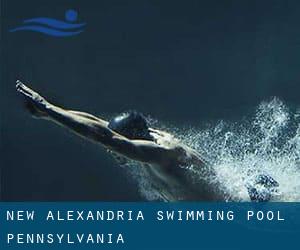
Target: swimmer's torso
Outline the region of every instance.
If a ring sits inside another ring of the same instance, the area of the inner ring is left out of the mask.
[[[224,198],[212,191],[216,187],[211,187],[207,180],[199,175],[189,167],[177,166],[176,165],[165,167],[166,166],[150,165],[145,167],[153,184],[157,191],[161,194],[163,199],[170,201],[187,200],[193,201],[200,200],[224,200]]]
[[[168,197],[171,200],[217,200],[224,199],[224,197],[211,190],[215,190],[217,189],[210,184],[207,177],[201,176],[201,172],[205,166],[197,166],[195,165],[191,166],[193,150],[181,144],[180,141],[175,138],[171,135],[165,132],[154,130],[156,131],[151,133],[156,143],[162,146],[170,148],[174,148],[175,149],[170,151],[175,155],[167,156],[165,158],[174,159],[173,161],[167,161],[162,165],[150,165],[146,167],[152,182],[155,184],[164,197]]]

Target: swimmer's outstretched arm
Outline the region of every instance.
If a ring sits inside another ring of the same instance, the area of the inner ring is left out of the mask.
[[[82,112],[63,109],[50,103],[44,98],[19,81],[17,81],[16,90],[23,95],[32,108],[37,113],[37,117],[53,121],[68,128],[83,137],[91,140],[100,143],[111,150],[121,154],[128,158],[144,162],[161,164],[165,161],[168,161],[172,153],[172,149],[162,147],[151,141],[139,140],[130,140],[123,136],[116,133],[108,128],[108,122],[90,114]]]

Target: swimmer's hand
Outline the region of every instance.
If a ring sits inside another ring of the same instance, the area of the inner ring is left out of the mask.
[[[17,80],[16,83],[16,89],[25,99],[25,103],[26,107],[28,110],[34,117],[39,118],[47,116],[46,112],[45,111],[47,107],[49,104],[44,98],[34,91],[28,87],[19,80]]]

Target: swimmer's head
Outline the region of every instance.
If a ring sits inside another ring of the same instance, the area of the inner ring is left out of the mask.
[[[112,119],[110,121],[108,125],[109,128],[114,131],[130,139],[132,139],[153,140],[153,138],[150,134],[149,129],[149,125],[147,120],[144,115],[135,111],[128,111],[130,112],[125,112],[118,115]]]

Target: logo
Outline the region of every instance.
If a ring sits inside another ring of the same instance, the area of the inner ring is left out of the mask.
[[[8,31],[12,32],[25,31],[30,31],[42,33],[50,36],[59,37],[65,37],[77,35],[82,32],[85,25],[85,23],[74,23],[77,21],[78,13],[74,10],[70,9],[65,12],[65,20],[59,20],[51,18],[44,17],[40,17],[31,19],[24,20],[22,25],[12,29]]]

